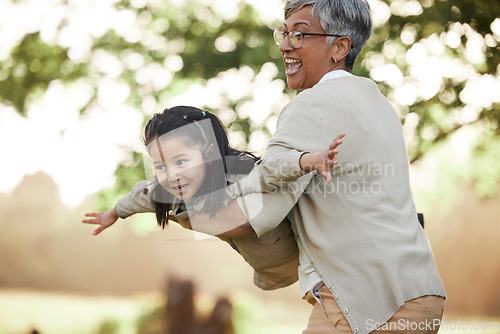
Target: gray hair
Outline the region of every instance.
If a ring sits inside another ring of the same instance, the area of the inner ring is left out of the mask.
[[[351,70],[357,57],[364,47],[372,32],[372,23],[369,5],[366,0],[287,0],[285,6],[284,12],[286,20],[292,14],[305,6],[311,6],[311,14],[318,17],[321,25],[325,33],[350,37],[352,45],[346,58],[346,68]],[[327,45],[331,45],[336,39],[336,37],[327,37]]]

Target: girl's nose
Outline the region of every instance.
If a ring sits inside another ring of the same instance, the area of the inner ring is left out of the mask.
[[[167,177],[168,182],[174,182],[179,179],[180,179],[180,175],[179,171],[175,168],[170,168],[172,169],[169,169]]]

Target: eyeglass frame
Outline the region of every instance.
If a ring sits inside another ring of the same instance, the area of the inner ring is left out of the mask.
[[[287,37],[288,37],[289,45],[294,49],[300,49],[303,45],[304,38],[303,37],[308,35],[319,36],[341,37],[345,37],[341,35],[330,34],[320,33],[306,33],[296,30],[290,30],[286,32],[282,29],[278,28],[273,28],[275,29],[272,29],[273,34],[273,38],[275,42],[275,44],[279,46],[283,40]],[[289,35],[291,33],[298,33],[302,36],[301,41],[302,39],[302,43],[300,47],[294,47],[291,42]],[[281,32],[283,35],[283,39],[279,44],[276,38],[276,32]]]

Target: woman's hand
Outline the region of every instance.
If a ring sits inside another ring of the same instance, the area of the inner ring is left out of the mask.
[[[112,209],[106,212],[90,213],[85,214],[86,217],[92,217],[95,219],[86,219],[82,220],[82,223],[100,225],[97,229],[92,232],[93,235],[97,235],[101,233],[105,229],[113,225],[119,218],[116,213],[114,209]]]
[[[345,135],[345,133],[342,133],[335,138],[327,150],[321,152],[307,153],[303,154],[300,159],[299,163],[302,170],[307,171],[317,170],[320,174],[324,176],[327,182],[327,183],[331,183],[332,179],[330,171],[334,166],[338,164],[336,157],[339,151],[337,147],[342,144],[342,139]]]

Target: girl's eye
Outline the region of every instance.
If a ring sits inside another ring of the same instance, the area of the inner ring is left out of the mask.
[[[176,164],[179,166],[185,165],[184,164],[188,161],[184,159],[180,159],[176,161]]]
[[[157,165],[156,164],[155,169],[159,171],[163,171],[165,170],[165,166],[163,165]]]

